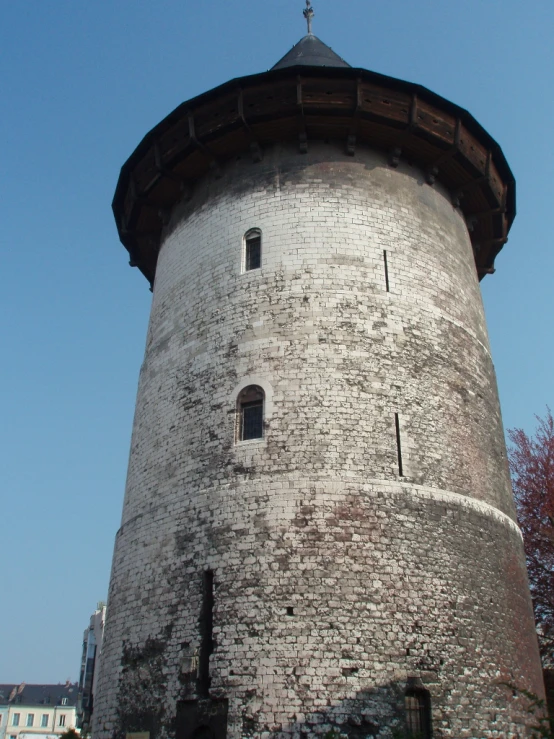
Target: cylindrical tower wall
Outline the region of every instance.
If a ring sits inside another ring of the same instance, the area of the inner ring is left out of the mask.
[[[360,148],[352,159],[335,144],[320,142],[303,155],[284,145],[266,152],[261,164],[239,159],[198,185],[192,198],[176,207],[160,250],[145,360],[141,372],[124,510],[114,558],[99,700],[94,708],[98,737],[148,729],[155,737],[174,734],[178,703],[204,698],[198,677],[206,631],[205,570],[213,574],[213,652],[210,658],[210,698],[228,698],[228,737],[312,735],[336,728],[348,736],[385,736],[401,718],[406,681],[418,679],[430,695],[435,737],[505,737],[518,730],[525,720],[523,708],[502,683],[514,683],[540,694],[541,679],[520,534],[515,521],[495,379],[471,245],[463,217],[439,186],[431,187],[408,162],[392,169],[380,153]],[[239,392],[251,384],[265,390],[264,439],[236,442],[236,411]],[[261,230],[261,269],[244,270],[244,235],[252,228]]]

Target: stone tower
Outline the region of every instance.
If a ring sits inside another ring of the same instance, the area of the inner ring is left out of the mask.
[[[520,532],[515,519],[497,392],[478,280],[491,272],[515,214],[515,185],[500,147],[467,112],[422,87],[349,66],[310,32],[270,71],[232,81],[181,105],[146,136],[122,169],[113,205],[121,240],[153,288],[153,303],[138,393],[122,522],[115,545],[99,691],[94,708],[95,736],[104,739],[149,731],[150,738],[337,737],[526,737],[526,704],[504,685],[509,682],[541,695],[543,689]]]

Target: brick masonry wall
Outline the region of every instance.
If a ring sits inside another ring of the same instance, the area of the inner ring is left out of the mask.
[[[285,146],[269,151],[258,165],[241,158],[227,167],[220,179],[205,179],[172,216],[160,253],[144,364],[141,371],[123,516],[115,547],[99,692],[95,705],[95,737],[119,737],[126,731],[150,730],[152,737],[174,736],[177,701],[195,698],[204,569],[214,572],[214,651],[210,659],[211,695],[229,700],[228,737],[293,737],[322,735],[335,728],[345,736],[387,737],[403,720],[403,696],[408,678],[419,678],[431,694],[434,737],[526,737],[524,705],[501,682],[512,682],[541,695],[543,688],[520,535],[514,514],[499,405],[480,292],[465,222],[440,186],[428,187],[418,170],[405,163],[393,170],[379,153],[360,149],[352,159],[333,144],[319,143],[304,156]],[[248,384],[260,384],[266,392],[265,439],[235,444],[237,392]],[[242,272],[242,237],[251,227],[262,230],[262,269]],[[399,476],[395,413],[399,421],[403,469]],[[383,250],[387,252],[389,291],[385,279]]]

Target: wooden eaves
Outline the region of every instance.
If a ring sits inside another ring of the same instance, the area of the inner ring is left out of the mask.
[[[195,182],[210,170],[217,172],[228,159],[248,150],[254,161],[262,160],[264,147],[279,141],[297,141],[300,151],[307,151],[310,141],[328,139],[344,142],[345,151],[353,157],[360,143],[385,152],[392,167],[404,158],[420,168],[430,186],[438,181],[451,193],[452,203],[463,211],[470,231],[479,279],[493,272],[495,258],[506,241],[515,215],[515,180],[499,146],[468,112],[421,86],[361,69],[299,66],[275,70],[230,81],[179,106],[147,134],[122,168],[112,204],[120,238],[130,254],[130,261],[153,284],[162,230],[174,205],[193,189]]]

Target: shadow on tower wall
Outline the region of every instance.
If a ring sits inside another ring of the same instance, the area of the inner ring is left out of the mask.
[[[431,696],[418,678],[409,678],[358,691],[350,698],[334,701],[328,706],[308,714],[297,714],[289,724],[268,724],[261,721],[256,709],[256,690],[247,695],[239,718],[230,719],[227,698],[187,699],[178,702],[176,716],[171,718],[164,716],[162,707],[144,705],[142,709],[120,712],[119,731],[114,733],[114,739],[124,739],[127,733],[148,732],[151,739],[172,735],[177,739],[225,739],[229,736],[251,739],[418,739],[462,737],[477,739],[526,739],[533,735],[530,727],[537,724],[538,717],[528,712],[529,699],[509,689],[505,683],[499,682],[492,686],[486,701],[482,699],[479,705],[471,705],[454,694],[449,697],[450,708],[444,715],[433,706]]]

